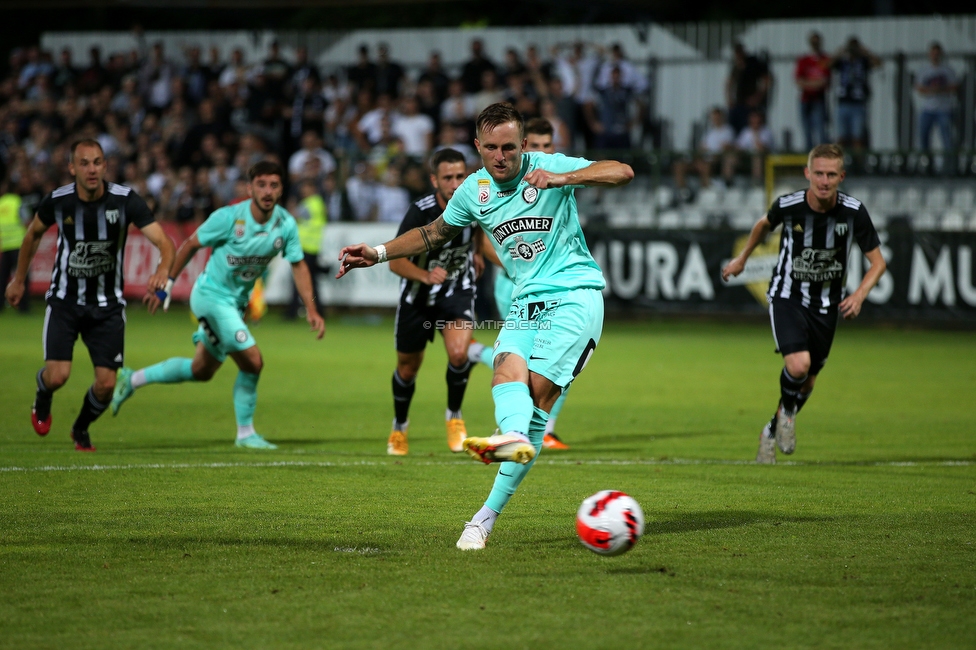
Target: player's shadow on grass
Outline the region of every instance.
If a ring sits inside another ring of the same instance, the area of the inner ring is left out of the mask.
[[[786,523],[804,523],[833,521],[834,517],[785,516],[781,516],[749,511],[724,510],[690,513],[679,517],[658,515],[657,513],[648,513],[644,535],[658,535],[731,528],[761,524],[770,524],[777,526]]]

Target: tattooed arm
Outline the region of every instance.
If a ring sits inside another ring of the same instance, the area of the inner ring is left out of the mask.
[[[393,259],[409,257],[438,248],[458,235],[463,228],[447,224],[440,215],[436,220],[424,226],[413,229],[386,243],[374,248],[363,243],[343,248],[339,253],[340,267],[336,277],[340,278],[350,269],[367,267]]]

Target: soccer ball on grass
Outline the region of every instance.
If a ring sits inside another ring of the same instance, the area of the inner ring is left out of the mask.
[[[581,544],[597,554],[608,556],[620,555],[633,547],[644,531],[644,515],[638,503],[624,492],[613,490],[603,490],[589,497],[583,501],[577,513],[576,528]]]

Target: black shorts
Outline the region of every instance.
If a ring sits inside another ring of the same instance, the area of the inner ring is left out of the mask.
[[[434,341],[435,331],[443,329],[446,323],[458,320],[474,322],[474,292],[459,294],[440,300],[432,306],[418,306],[401,301],[397,309],[394,334],[396,350],[403,353],[414,353],[424,350],[427,343]]]
[[[117,369],[123,365],[125,324],[126,320],[124,306],[120,304],[104,307],[89,305],[80,305],[52,299],[48,303],[42,332],[45,361],[71,361],[73,357],[73,348],[79,334],[88,349],[93,366]]]
[[[824,366],[831,348],[838,320],[838,311],[834,308],[826,314],[805,307],[795,301],[786,299],[774,298],[769,307],[772,330],[778,353],[785,355],[808,350],[811,358],[809,375],[817,375]]]

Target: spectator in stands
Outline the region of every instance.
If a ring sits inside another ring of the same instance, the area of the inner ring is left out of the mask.
[[[737,41],[733,46],[733,62],[726,82],[725,93],[728,110],[728,123],[738,133],[746,126],[750,112],[757,110],[765,114],[772,82],[772,76],[767,64],[759,58],[747,52],[742,43]]]
[[[631,114],[634,93],[632,89],[624,86],[621,67],[614,67],[611,71],[608,85],[598,90],[598,100],[597,119],[590,127],[597,136],[596,141],[597,148],[605,150],[622,150],[631,149],[630,131],[632,123]],[[612,157],[619,158],[621,154],[615,153]]]
[[[281,56],[280,47],[278,41],[272,41],[269,47],[269,56],[263,61],[262,70],[267,91],[274,101],[283,101],[286,97],[286,87],[290,82],[292,74],[292,66]]]
[[[376,221],[378,203],[378,186],[373,165],[367,161],[358,163],[355,168],[355,175],[347,180],[345,191],[353,221]]]
[[[434,49],[430,54],[427,65],[420,73],[418,77],[418,85],[425,81],[429,81],[432,85],[435,92],[438,103],[444,101],[448,93],[448,87],[450,83],[450,77],[444,72],[440,52]]]
[[[482,163],[479,155],[471,144],[472,138],[465,122],[443,122],[438,135],[438,143],[432,153],[447,148],[454,149],[462,154],[465,158],[469,171],[474,172]]]
[[[296,47],[296,61],[293,67],[289,85],[291,95],[299,94],[302,90],[304,82],[310,78],[314,79],[316,85],[320,84],[321,80],[318,68],[314,63],[309,60],[308,51],[307,47],[303,46]]]
[[[319,88],[317,75],[306,74],[300,83],[297,90],[293,95],[290,105],[284,108],[283,113],[288,131],[289,151],[297,147],[301,135],[307,131],[324,132],[324,115],[326,107],[326,101]]]
[[[165,57],[164,46],[161,41],[153,45],[151,56],[145,62],[139,72],[140,84],[140,90],[147,100],[147,106],[150,110],[161,112],[169,106],[173,99],[171,82],[175,74],[174,66]]]
[[[448,95],[441,105],[440,112],[441,124],[469,123],[473,124],[476,115],[475,108],[475,102],[472,96],[465,92],[463,80],[455,79],[449,83]]]
[[[107,78],[106,72],[101,62],[101,50],[99,46],[94,46],[89,49],[90,61],[89,66],[80,74],[77,82],[78,88],[78,92],[82,94],[91,94],[98,91],[105,83]]]
[[[339,94],[332,101],[326,109],[324,114],[325,126],[325,135],[326,145],[338,155],[355,151],[356,145],[353,133],[353,127],[357,117],[356,107],[349,104],[347,97]]]
[[[844,47],[839,50],[830,60],[831,68],[837,72],[837,131],[836,136],[839,143],[858,152],[867,144],[867,107],[870,96],[869,71],[881,65],[881,60],[862,45],[857,37],[851,36]]]
[[[934,126],[938,127],[943,150],[952,153],[955,149],[955,140],[953,136],[952,119],[956,94],[959,88],[959,80],[954,70],[943,61],[944,52],[940,42],[933,42],[929,48],[929,62],[917,71],[915,77],[915,89],[919,96],[919,133],[921,149],[931,152],[931,131]]]
[[[72,53],[70,48],[66,47],[61,50],[59,63],[55,69],[52,80],[55,88],[60,95],[67,85],[75,83],[78,77],[79,73],[73,64]]]
[[[431,119],[435,133],[439,131],[440,125],[440,116],[441,100],[435,87],[430,78],[420,78],[416,85],[416,95],[419,112],[427,116]]]
[[[405,74],[404,67],[390,58],[389,45],[381,42],[378,47],[378,60],[375,72],[375,91],[379,94],[387,94],[394,98],[400,97]]]
[[[736,139],[735,146],[736,153],[749,154],[752,183],[761,184],[763,177],[763,167],[766,155],[774,149],[774,139],[771,130],[766,126],[764,117],[760,111],[756,110],[749,113],[747,127],[740,132]]]
[[[245,87],[248,80],[248,67],[245,62],[244,51],[240,48],[236,48],[232,51],[230,63],[223,68],[219,75],[218,80],[220,86],[225,88],[236,85],[239,87]]]
[[[419,112],[419,103],[416,95],[408,95],[401,100],[401,110],[396,120],[392,125],[392,133],[403,143],[403,150],[406,155],[419,161],[423,160],[433,147],[434,135],[434,122],[429,116]]]
[[[494,69],[486,69],[482,74],[481,85],[481,89],[472,96],[473,106],[473,115],[476,116],[485,108],[490,105],[498,102],[505,101],[505,94],[504,89],[498,84],[498,76]]]
[[[800,101],[800,115],[805,137],[806,150],[811,150],[814,146],[829,142],[827,133],[828,115],[826,95],[830,82],[830,57],[822,50],[822,38],[819,32],[814,31],[809,34],[808,41],[812,52],[801,57],[797,61],[794,74],[795,81],[801,92]]]
[[[473,39],[471,42],[471,59],[464,63],[461,74],[461,79],[465,93],[472,95],[479,92],[483,89],[484,73],[489,70],[497,75],[497,68],[493,61],[486,56],[484,52],[484,45],[482,39]]]
[[[394,165],[389,165],[383,173],[382,182],[376,189],[377,195],[377,222],[399,223],[410,206],[410,196],[408,191],[400,185],[401,174],[400,169]]]
[[[346,76],[349,83],[352,87],[352,92],[357,93],[362,90],[368,90],[375,93],[376,71],[376,65],[370,60],[369,47],[365,44],[360,44],[358,51],[358,60],[356,64],[348,68]]]
[[[311,275],[313,300],[317,311],[322,307],[318,292],[318,285],[325,272],[318,262],[318,258],[327,220],[326,204],[313,180],[307,178],[298,183],[299,200],[290,206],[290,211],[295,218],[305,261]],[[295,320],[299,315],[300,295],[293,282],[293,291],[291,300],[285,315],[286,320]]]
[[[602,56],[603,48],[598,45],[588,45],[580,40],[568,47],[563,44],[554,47],[553,51],[555,71],[561,80],[564,94],[573,99],[575,116],[574,120],[566,120],[573,128],[574,140],[582,139],[588,149],[595,145],[595,135],[589,126],[595,122],[595,99],[593,91],[593,82]]]
[[[192,107],[197,107],[206,95],[208,82],[211,78],[210,69],[202,63],[200,46],[192,46],[186,49],[187,63],[181,72],[186,88],[185,98]]]
[[[699,175],[702,187],[710,187],[711,179],[717,172],[721,172],[722,179],[728,186],[732,183],[736,159],[734,151],[736,138],[734,130],[726,123],[725,112],[718,105],[709,112],[709,123],[698,145],[691,163],[686,159],[680,159],[675,162],[673,169],[676,189],[683,200],[688,200],[691,196],[686,180],[689,168]]]
[[[229,154],[225,148],[217,148],[213,156],[213,164],[209,171],[209,184],[215,193],[220,204],[228,204],[234,196],[235,188],[235,183],[241,176],[240,171],[235,167],[229,166]]]
[[[313,157],[319,160],[322,173],[326,175],[334,174],[337,168],[336,160],[329,152],[322,147],[322,141],[317,132],[309,129],[301,135],[301,148],[290,157],[288,163],[288,171],[291,182],[296,183],[305,168],[306,161]]]
[[[555,152],[561,153],[565,153],[569,151],[571,147],[571,132],[568,126],[558,113],[555,102],[550,97],[544,97],[539,100],[539,115],[550,123],[553,129],[553,147]]]
[[[356,122],[354,134],[360,151],[367,151],[379,142],[382,137],[382,124],[384,117],[388,119],[391,125],[395,122],[397,116],[394,111],[391,96],[387,94],[377,95],[375,106],[367,112]]]

